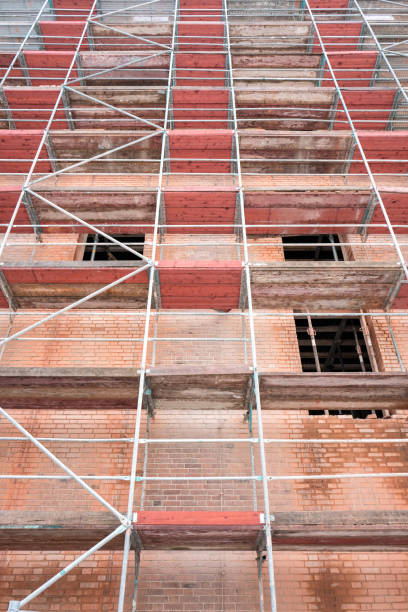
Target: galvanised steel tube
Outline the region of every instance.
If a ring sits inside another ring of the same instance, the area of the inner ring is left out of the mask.
[[[177,31],[177,20],[179,4],[179,0],[174,0],[172,39],[167,86],[163,136],[162,141],[158,187],[156,195],[156,206],[151,258],[152,262],[149,274],[149,285],[146,312],[145,326],[140,371],[136,418],[134,434],[134,443],[132,452],[131,471],[127,513],[127,517],[130,524],[132,520],[136,478],[138,449],[146,372],[147,352],[149,344],[149,333],[155,275],[155,261],[158,237],[158,231],[163,183],[164,167],[168,134],[168,126],[175,51]],[[122,567],[117,612],[123,612],[126,586],[127,571],[131,538],[131,527],[126,532],[123,552]],[[137,593],[133,594],[135,600]]]
[[[247,296],[252,358],[253,368],[254,386],[259,442],[259,453],[261,466],[265,521],[265,536],[269,579],[270,603],[272,612],[277,612],[275,580],[272,545],[270,507],[265,452],[263,437],[263,427],[257,365],[256,339],[255,334],[251,288],[251,278],[249,264],[249,254],[247,242],[244,199],[241,168],[236,106],[230,42],[229,23],[227,0],[223,0],[223,6],[225,18],[225,28],[227,47],[227,57],[234,129],[234,140],[235,144],[238,181],[238,197],[240,214],[242,226],[242,232],[244,259],[244,270]]]

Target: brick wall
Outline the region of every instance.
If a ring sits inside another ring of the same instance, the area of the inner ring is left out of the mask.
[[[408,553],[315,553],[275,551],[278,606],[280,612],[322,612],[407,610],[408,589],[405,577]],[[138,607],[141,612],[203,611],[252,612],[259,606],[255,553],[163,551],[142,553]],[[142,312],[89,311],[62,316],[31,332],[31,337],[102,337],[127,339],[121,342],[17,341],[7,346],[2,357],[2,366],[138,366],[145,320]],[[160,411],[149,424],[151,438],[200,437],[239,438],[243,442],[158,444],[148,445],[147,475],[175,476],[251,475],[251,445],[247,442],[248,426],[243,420],[243,413],[208,410],[204,412]],[[408,510],[405,478],[272,481],[270,488],[271,511],[312,510]],[[271,475],[327,474],[349,472],[407,471],[408,449],[405,444],[348,445],[298,444],[266,444],[267,469]],[[179,482],[173,481],[136,486],[135,510],[252,510],[255,506],[262,511],[262,493],[259,481],[254,487],[251,481],[223,481]],[[116,606],[121,560],[120,553],[99,552],[34,602],[37,612],[110,612]],[[385,420],[354,420],[350,417],[314,417],[302,412],[275,412],[263,413],[265,438],[313,438],[406,437],[407,431],[406,415],[400,414]],[[31,432],[39,436],[106,437],[132,437],[135,412],[120,410],[43,411],[27,410],[12,413]],[[0,507],[5,510],[52,507],[56,509],[98,510],[102,507],[71,480],[10,480],[1,480]],[[53,553],[0,553],[0,606],[6,607],[10,598],[19,599],[75,558],[74,552],[57,551]],[[158,365],[188,364],[251,363],[250,343],[241,341],[179,342],[168,341],[149,346],[148,363]],[[256,343],[260,368],[267,371],[301,371],[293,317],[255,317]],[[46,445],[79,474],[130,474],[130,454],[126,443],[53,443]],[[234,312],[217,316],[210,310],[202,316],[179,317],[162,315],[153,318],[149,334],[164,337],[250,338],[249,329]],[[0,442],[0,462],[8,474],[61,474],[48,459],[28,442]],[[200,237],[201,246],[189,246],[189,241],[197,242],[198,236],[166,236],[166,245],[157,257],[202,258],[205,251],[210,259],[240,257],[233,235],[219,237],[228,244],[213,250],[210,236]],[[374,346],[381,370],[400,371],[385,319],[367,321],[372,329]],[[280,239],[259,237],[249,240],[251,261],[281,261],[283,256]],[[124,481],[92,481],[95,490],[121,511],[126,510],[128,486]],[[44,246],[23,256],[42,260],[74,259],[78,252],[73,248]],[[26,314],[0,318],[1,334],[8,335],[39,319],[41,313],[33,311]],[[391,320],[404,363],[408,366],[408,319],[402,316]],[[1,420],[0,435],[17,435],[11,426]],[[145,446],[140,445],[137,475],[142,475]],[[126,605],[130,608],[133,565],[131,560]],[[260,474],[258,446],[253,445],[255,473]],[[142,436],[146,435],[146,414],[142,415]],[[145,254],[152,253],[148,237]],[[265,596],[268,603],[267,578],[265,573]],[[356,256],[363,258],[364,244]],[[23,250],[12,255],[21,260]]]
[[[76,313],[71,312],[65,315],[57,317],[31,331],[24,338],[39,338],[39,340],[16,340],[7,344],[1,360],[2,366],[48,367],[89,366],[111,366],[122,367],[138,366],[143,345],[139,340],[143,338],[145,319],[138,311],[124,315],[106,311],[102,317],[100,311],[96,313],[81,311]],[[0,317],[1,332],[2,336],[8,336],[46,317],[51,311],[23,311],[28,313],[16,316],[10,320],[7,316]],[[90,341],[79,340],[69,340],[69,338],[96,338]],[[65,338],[65,340],[47,341],[40,338]],[[97,338],[102,339],[122,339],[122,341],[98,341]]]
[[[276,582],[278,609],[283,612],[359,612],[364,609],[373,612],[405,611],[408,606],[408,553],[399,552],[391,553],[331,553],[327,552],[309,553],[298,551],[291,553],[275,551]],[[141,612],[201,612],[205,611],[254,612],[257,608],[258,592],[255,557],[254,553],[163,551],[142,553],[137,609]],[[35,609],[41,612],[111,612],[116,605],[121,562],[120,553],[97,552],[92,559],[85,562],[35,601]],[[44,555],[36,553],[31,555],[22,553],[0,554],[1,584],[17,598],[27,593],[23,585],[33,588],[74,559],[76,552]],[[131,584],[134,560],[130,557],[128,577]],[[1,590],[0,603],[5,610],[8,601]],[[125,603],[130,607],[131,595],[129,588]],[[265,605],[268,605],[268,593],[265,587]],[[264,566],[264,584],[268,583]],[[28,561],[33,571],[26,571]]]
[[[144,311],[119,311],[99,311],[82,311],[60,316],[28,333],[26,337],[37,339],[12,341],[7,345],[1,357],[2,366],[64,367],[73,366],[107,366],[122,367],[137,366],[140,362],[145,321]],[[252,364],[249,325],[243,322],[239,310],[226,314],[218,314],[213,311],[201,311],[201,315],[182,316],[167,312],[154,313],[151,321],[148,360],[149,365],[202,364],[210,365],[215,363]],[[267,316],[260,311],[256,311],[255,328],[258,362],[263,371],[302,371],[293,316],[284,316],[285,310],[281,309],[282,316]],[[366,317],[380,371],[401,371],[396,351],[385,316]],[[10,316],[4,309],[0,314],[0,336],[7,337],[44,317],[52,311],[32,311]],[[408,368],[408,317],[392,317],[390,321],[396,343],[404,365]],[[99,338],[90,341],[80,338]],[[51,342],[45,338],[58,338]],[[161,339],[154,341],[154,336]]]
[[[251,466],[248,424],[243,422],[243,411],[226,412],[210,409],[203,411],[159,411],[150,424],[150,438],[237,438],[243,442],[203,443],[156,443],[148,445],[147,476],[251,476]],[[290,443],[266,443],[267,468],[270,475],[313,475],[352,472],[402,472],[408,469],[408,448],[406,444],[316,444]],[[371,510],[408,509],[404,478],[273,481],[270,487],[272,509],[276,511],[321,510]],[[138,483],[135,510],[139,507],[143,487],[143,508],[147,510],[253,510],[254,506],[252,483],[244,481],[182,482],[157,483],[153,481],[144,486]],[[286,413],[268,411],[263,414],[265,438],[319,438],[406,437],[408,430],[405,414],[383,420],[354,420],[351,416],[333,417],[318,417],[296,412]],[[134,411],[116,409],[100,411],[90,409],[81,411],[55,410],[16,410],[11,413],[32,433],[40,437],[117,438],[132,437],[135,415]],[[70,510],[103,509],[89,495],[69,479],[43,481],[29,480],[4,481],[0,494],[1,506],[5,510],[30,508],[39,509],[46,503],[62,511],[70,499]],[[47,447],[81,475],[113,475],[128,474],[130,470],[130,453],[126,442],[105,443],[47,442]],[[46,456],[27,441],[0,441],[0,454],[4,474],[63,474]],[[96,489],[123,512],[126,508],[127,484],[122,481],[93,482]],[[3,418],[0,424],[0,436],[19,435]],[[141,444],[137,474],[142,475],[145,449]],[[258,446],[254,443],[255,474],[260,474]],[[262,509],[262,492],[258,482],[256,491],[257,509]],[[144,413],[141,437],[146,435],[146,417]],[[252,428],[256,436],[256,416]]]
[[[25,337],[36,339],[30,340],[16,340],[6,345],[1,361],[3,367],[19,366],[32,367],[104,366],[121,367],[137,366],[140,362],[145,321],[144,311],[124,312],[107,311],[91,312],[82,311],[57,317],[28,333]],[[203,311],[203,316],[154,315],[151,322],[148,363],[152,365],[201,364],[211,365],[217,363],[252,364],[249,327],[247,322],[244,326],[238,309],[229,315],[217,315],[212,311]],[[255,326],[258,351],[258,360],[262,369],[274,371],[301,371],[294,324],[292,317],[257,317]],[[3,310],[4,316],[0,316],[0,334],[5,338],[46,316],[52,311],[24,311],[28,313],[11,317]],[[157,338],[190,338],[184,341],[170,340],[153,340],[154,333]],[[219,340],[199,340],[212,337]],[[58,338],[52,342],[45,338]],[[80,338],[96,338],[89,341]]]
[[[36,241],[34,234],[11,234],[3,253],[3,260],[9,262],[16,261],[20,262],[49,261],[70,261],[76,259],[78,252],[78,247],[79,235],[71,233],[65,234],[44,234],[40,242]]]
[[[349,243],[345,248],[348,259],[358,261],[368,261],[380,263],[388,262],[391,263],[399,263],[399,258],[392,239],[388,233],[383,234],[369,235],[365,240],[362,236],[355,234],[344,235],[341,239],[344,243]],[[408,235],[404,235],[398,234],[397,239],[402,251],[404,258],[408,258]]]
[[[405,610],[408,604],[407,569],[408,553],[279,552],[275,553],[279,610],[286,612],[364,610],[376,611]],[[215,610],[254,612],[258,608],[255,553],[161,551],[142,553],[138,608],[141,612]],[[203,412],[163,411],[149,424],[151,438],[226,437],[243,439],[241,443],[149,445],[147,475],[244,475],[251,474],[247,424],[242,423],[242,412],[207,411]],[[329,481],[279,482],[270,486],[272,511],[299,510],[353,510],[408,509],[404,479],[350,479]],[[399,471],[408,469],[407,445],[367,444],[339,445],[296,444],[267,444],[267,463],[270,474],[284,474]],[[99,552],[37,600],[33,609],[43,612],[51,610],[66,612],[111,610],[115,607],[120,569],[120,553]],[[349,417],[312,417],[295,413],[268,412],[263,415],[266,438],[402,437],[407,435],[407,420],[401,416],[381,421],[357,421]],[[253,510],[253,485],[244,482],[192,483],[182,485],[174,482],[146,486],[143,507],[147,509]],[[16,411],[12,413],[30,431],[38,436],[123,437],[132,436],[135,414],[131,411],[49,411]],[[5,607],[10,597],[20,598],[73,559],[76,553],[57,551],[53,553],[0,553],[0,605]],[[10,481],[2,490],[2,508],[9,509],[45,508],[88,510],[103,509],[91,497],[69,481],[27,485],[27,481]],[[106,474],[129,473],[129,457],[124,443],[63,444],[58,442],[46,445],[79,473]],[[27,442],[2,442],[1,461],[9,473],[57,473],[51,463]],[[127,486],[123,483],[96,483],[95,489],[120,510],[126,508]],[[1,435],[15,435],[11,426],[1,421]],[[137,485],[135,509],[140,508],[142,487]],[[259,473],[258,450],[255,445],[255,472]],[[141,449],[138,474],[142,474],[143,454]],[[261,490],[257,487],[257,504],[261,509]],[[146,424],[144,415],[141,432],[144,437]],[[129,569],[130,587],[133,567],[131,562]],[[265,595],[267,600],[267,580],[265,574]]]

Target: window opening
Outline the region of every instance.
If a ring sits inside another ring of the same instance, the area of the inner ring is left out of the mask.
[[[344,259],[338,234],[321,234],[319,235],[308,235],[282,236],[282,241],[285,260],[331,261],[343,261]],[[305,246],[306,243],[310,246]]]
[[[303,372],[371,372],[372,368],[366,343],[359,317],[339,318],[322,318],[310,317],[296,317],[295,322],[302,368]],[[380,410],[309,410],[309,415],[351,415],[357,419],[363,419],[372,414],[379,418],[384,418],[384,412]]]
[[[87,241],[84,251],[83,260],[86,261],[123,261],[136,260],[141,261],[140,258],[118,245],[110,242],[104,237],[97,234],[88,234]],[[145,236],[141,234],[134,235],[128,234],[112,234],[112,237],[128,246],[138,253],[143,254],[145,241]]]

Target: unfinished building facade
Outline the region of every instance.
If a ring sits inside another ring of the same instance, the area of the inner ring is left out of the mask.
[[[408,93],[408,2],[385,0],[44,0],[18,0],[0,11],[0,399],[0,609],[9,612],[200,612],[294,612],[387,611],[408,609],[408,310]]]

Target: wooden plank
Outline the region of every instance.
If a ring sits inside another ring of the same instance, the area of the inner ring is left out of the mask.
[[[295,410],[324,409],[361,409],[400,409],[404,410],[408,409],[408,382],[405,373],[279,373],[263,372],[261,376],[261,402],[264,409],[278,410],[283,409]]]
[[[91,224],[96,225],[103,231],[109,233],[134,234],[139,232],[143,234],[150,230],[142,225],[147,224],[154,225],[154,219],[156,203],[156,193],[152,191],[122,191],[119,185],[114,191],[90,187],[84,185],[81,190],[58,189],[38,190],[39,194]],[[51,224],[62,224],[62,227],[44,227],[44,232],[56,233],[79,232],[83,226],[71,228],[71,220],[35,196],[31,196],[41,224],[45,226]],[[138,222],[141,226],[137,227]]]
[[[264,524],[263,523],[259,512],[137,512],[133,525],[144,549],[205,549],[217,550],[221,549],[232,550],[254,550]]]
[[[370,87],[371,80],[373,76],[378,55],[378,51],[350,51],[332,52],[327,54],[336,78],[340,87]],[[333,87],[333,80],[329,69],[325,67],[321,85],[324,87]]]
[[[282,307],[318,309],[357,309],[362,307],[373,308],[382,308],[391,289],[399,277],[399,265],[352,262],[300,262],[292,262],[272,263],[261,267],[252,266],[252,293],[254,308]]]
[[[50,409],[79,409],[92,407],[96,410],[109,408],[128,409],[136,408],[136,400],[138,385],[138,370],[134,368],[63,368],[0,368],[0,386],[2,398],[2,404],[5,409],[15,408]]]
[[[17,88],[5,88],[4,90],[13,119],[15,121],[17,129],[40,129],[46,126],[58,96],[58,90],[51,88],[38,88],[21,87]],[[59,106],[60,110],[56,110],[55,117],[52,127],[59,129],[67,129],[68,125],[66,119],[65,114],[60,101]],[[18,109],[29,109],[28,111]]]
[[[406,551],[408,547],[408,511],[371,510],[357,511],[350,509],[345,511],[280,512],[274,513],[274,520],[272,524],[272,536],[274,549],[282,550],[352,551]]]
[[[144,525],[154,525],[183,526],[188,525],[207,526],[212,526],[216,525],[223,526],[235,526],[254,525],[258,526],[263,523],[259,512],[231,511],[224,512],[214,511],[140,511],[135,514],[133,521],[137,527]]]
[[[245,398],[249,382],[250,370],[248,366],[192,366],[188,367],[180,365],[166,368],[160,367],[151,368],[149,373],[153,399],[157,410],[199,409],[245,410]]]
[[[247,191],[245,195],[245,209],[247,225],[254,225],[271,224],[271,227],[247,227],[247,234],[315,234],[341,231],[351,233],[357,233],[369,200],[370,192],[361,190],[352,192],[327,191],[323,192],[313,190],[302,192],[278,192],[266,191]],[[341,228],[336,228],[334,224],[346,224]],[[284,227],[292,224],[298,227]],[[347,228],[347,223],[354,224]],[[333,227],[329,228],[332,222]]]
[[[271,527],[274,550],[358,551],[406,551],[408,547],[408,512],[403,510],[376,510],[350,511],[302,511],[274,513]],[[233,550],[246,548],[255,549],[262,526],[260,513],[246,512],[152,512],[137,513],[134,526],[146,549],[220,549]],[[118,522],[111,513],[100,511],[94,512],[13,510],[0,512],[0,550],[44,551],[51,550],[86,550],[117,528]],[[119,550],[123,548],[123,534],[109,542],[104,550]]]
[[[92,283],[104,285],[112,282],[128,274],[133,270],[143,266],[145,262],[132,261],[125,265],[114,262],[93,262],[93,266],[86,262],[79,261],[73,262],[51,262],[47,263],[35,262],[9,262],[5,261],[2,268],[9,283],[20,284],[30,283],[51,284],[87,284]],[[146,284],[148,280],[148,273],[144,271],[126,280],[123,284]]]
[[[227,310],[238,307],[241,283],[242,269],[242,263],[238,261],[189,261],[185,260],[175,261],[161,260],[158,265],[162,303],[162,308],[202,308],[223,309]]]
[[[362,28],[362,22],[343,22],[337,21],[335,22],[318,23],[318,27],[319,33],[323,40],[323,43],[326,51],[330,52],[351,51],[356,51],[358,48],[360,36]],[[322,53],[321,46],[317,36],[315,35],[312,53]]]
[[[3,408],[38,408],[72,409],[92,407],[97,410],[109,407],[126,408],[136,408],[135,389],[137,390],[138,372],[137,368],[24,368],[2,367],[0,371],[0,388]],[[261,375],[261,397],[262,407],[267,410],[346,409],[408,409],[408,381],[406,375],[400,372],[362,373],[293,373],[263,371]],[[248,366],[190,366],[184,365],[150,368],[149,373],[153,399],[157,409],[233,409],[243,410],[251,371]]]
[[[75,301],[80,299],[101,288],[101,284],[83,284],[79,285],[59,284],[49,284],[44,285],[36,284],[19,285],[11,284],[11,290],[20,308],[61,308],[71,304]],[[147,297],[147,286],[135,284],[120,284],[82,303],[78,308],[84,309],[107,308],[115,308],[119,309],[128,308],[145,309]]]
[[[377,89],[366,90],[344,90],[343,95],[344,99],[354,125],[357,130],[385,130],[391,113],[396,92],[392,89],[383,90]],[[348,129],[348,121],[341,103],[341,101],[338,105],[333,129]]]
[[[138,370],[134,368],[91,368],[87,367],[73,368],[7,368],[0,368],[0,390],[3,408],[31,408],[78,409],[92,407],[96,410],[107,408],[130,409],[136,408],[136,403],[138,384]],[[245,399],[250,373],[249,366],[192,366],[180,365],[175,367],[153,367],[149,371],[153,398],[157,409],[233,409],[244,410]]]
[[[64,511],[58,512],[45,510],[41,511],[22,511],[18,510],[6,511],[1,510],[0,515],[0,550],[86,550],[111,533],[119,525],[117,520],[110,512],[72,511]],[[105,550],[119,550],[123,548],[123,534],[109,542]]]
[[[34,51],[30,50],[24,52],[24,54],[32,83],[34,86],[47,85],[60,85],[64,80],[74,57],[74,51]],[[77,70],[74,68],[69,76],[73,79],[78,77]]]
[[[208,130],[169,130],[169,142],[171,151],[190,150],[197,150],[201,149],[202,151],[217,150],[230,150],[232,145],[232,130],[227,129],[208,132]]]
[[[63,21],[52,21],[40,20],[39,25],[44,41],[44,48],[49,51],[75,51],[82,33],[84,26],[83,22],[79,20],[70,20],[68,19]],[[81,50],[89,50],[89,44],[87,34],[85,34],[81,46]]]
[[[65,306],[123,277],[142,264],[132,261],[128,267],[118,265],[114,262],[103,262],[102,267],[97,261],[93,267],[86,262],[52,262],[47,264],[22,262],[4,263],[3,272],[18,305],[23,308],[48,308]],[[148,277],[145,271],[120,283],[114,287],[87,301],[80,307],[84,308],[115,307],[122,308],[126,307],[139,308],[144,308],[146,303],[148,287]]]

